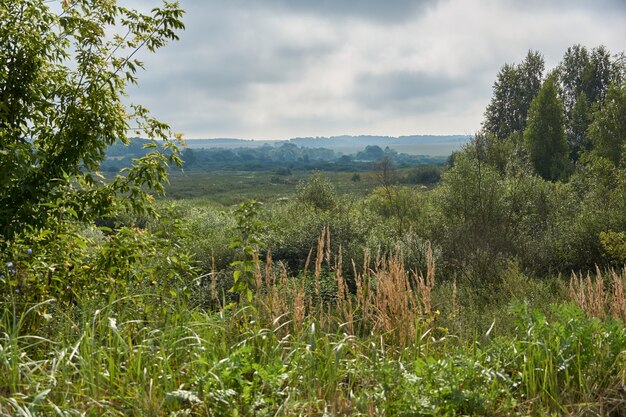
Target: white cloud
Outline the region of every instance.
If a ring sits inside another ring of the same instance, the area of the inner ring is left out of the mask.
[[[131,98],[154,110],[155,114],[189,137],[230,137],[269,138],[345,134],[383,134],[387,135],[473,133],[478,129],[498,70],[506,62],[520,61],[530,48],[544,53],[548,68],[558,63],[567,47],[577,43],[592,47],[603,44],[613,52],[620,52],[626,35],[623,20],[624,6],[607,0],[596,3],[562,1],[558,7],[535,1],[523,7],[518,2],[453,0],[421,2],[412,1],[355,3],[346,0],[317,2],[276,0],[243,4],[237,2],[188,0],[181,3],[189,11],[186,20],[187,31],[181,34],[182,40],[145,59],[149,70],[140,77],[141,88],[131,90]]]

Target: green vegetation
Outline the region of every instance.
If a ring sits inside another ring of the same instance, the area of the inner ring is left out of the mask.
[[[568,163],[569,154],[566,140],[563,107],[557,96],[557,88],[553,79],[548,79],[530,104],[527,126],[524,132],[524,140],[535,169],[543,179],[554,180],[561,178]]]
[[[0,2],[0,32],[0,98],[0,164],[3,171],[0,208],[0,415],[226,415],[386,415],[393,416],[626,415],[626,270],[622,269],[626,258],[625,71],[623,60],[613,58],[603,49],[569,48],[561,65],[545,79],[542,55],[532,51],[521,66],[506,65],[498,76],[482,132],[443,165],[403,167],[389,150],[367,145],[356,158],[369,161],[368,169],[326,173],[298,171],[299,146],[280,147],[280,153],[294,151],[294,166],[270,165],[268,172],[195,172],[173,175],[170,189],[176,198],[154,200],[152,193],[164,191],[169,166],[182,161],[169,129],[138,106],[123,108],[120,99],[141,63],[132,58],[139,49],[156,50],[182,30],[182,12],[174,2],[144,15],[109,2],[63,2],[64,11],[57,15],[43,1],[15,0]],[[107,180],[98,176],[106,148],[117,140],[134,145],[125,134],[138,123],[149,139],[132,167]],[[126,36],[106,36],[111,26]]]
[[[360,151],[349,154],[338,153],[328,148],[309,148],[291,143],[278,142],[260,147],[223,148],[219,147],[201,148],[185,148],[182,154],[185,163],[185,169],[192,172],[205,171],[238,171],[255,172],[272,170],[285,173],[293,171],[313,171],[318,170],[344,172],[351,171],[365,171],[371,169],[372,164],[384,156],[391,158],[399,167],[407,167],[424,164],[443,164],[447,156],[431,156],[400,153],[388,147],[382,148],[377,145],[365,145]],[[144,156],[148,152],[143,146],[149,141],[134,137],[127,148],[123,142],[117,142],[107,149],[107,158],[102,165],[102,170],[109,172],[115,172],[132,164],[133,159]],[[458,150],[464,142],[454,142],[452,147],[442,143],[443,148],[448,147],[452,150]],[[412,146],[420,148],[419,142]],[[356,141],[354,146],[359,146]]]

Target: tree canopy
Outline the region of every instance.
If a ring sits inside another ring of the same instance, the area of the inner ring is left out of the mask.
[[[555,180],[561,177],[568,163],[567,143],[565,138],[563,106],[557,95],[557,88],[554,78],[548,78],[531,104],[529,111],[527,126],[524,132],[524,140],[530,155],[531,160],[536,170],[544,179]]]
[[[494,134],[498,139],[503,140],[515,133],[524,131],[529,107],[534,97],[540,89],[545,65],[543,57],[539,52],[529,51],[523,62],[517,65],[505,64],[498,74],[493,89],[493,97],[486,109],[483,127],[486,132]]]
[[[177,31],[183,29],[182,10],[176,2],[168,2],[146,14],[120,6],[116,1],[73,0],[59,3],[40,0],[0,0],[0,126],[0,235],[7,237],[27,226],[43,226],[53,217],[70,217],[88,219],[103,215],[119,205],[138,211],[146,210],[150,197],[143,186],[159,190],[166,175],[165,166],[168,161],[162,153],[153,152],[138,160],[135,166],[107,184],[95,175],[104,157],[106,147],[118,140],[128,143],[128,131],[138,131],[148,139],[164,141],[165,146],[175,151],[169,153],[170,162],[179,162],[169,126],[151,117],[147,109],[140,105],[128,104],[124,97],[127,85],[137,83],[136,72],[144,66],[136,54],[143,49],[154,52],[169,41],[178,39]],[[116,199],[121,193],[129,198]]]

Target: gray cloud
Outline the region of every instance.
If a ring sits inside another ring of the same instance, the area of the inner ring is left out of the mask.
[[[378,109],[390,106],[394,107],[403,106],[412,107],[411,104],[429,103],[433,97],[439,97],[458,87],[459,81],[448,76],[431,74],[422,72],[400,71],[392,71],[382,74],[365,73],[356,77],[354,96],[361,104],[367,107]]]
[[[315,1],[307,0],[266,0],[261,2],[262,7],[273,6],[294,13],[308,13],[330,18],[344,19],[348,18],[365,19],[371,21],[384,23],[403,22],[412,18],[417,14],[422,12],[435,5],[439,0],[397,0],[391,1],[369,0],[319,0]]]
[[[620,12],[626,11],[626,2],[623,0],[595,0],[591,2],[587,0],[553,0],[549,1],[541,0],[527,0],[523,1],[513,0],[503,0],[505,4],[513,9],[520,10],[545,12],[546,11],[558,11],[563,12],[564,10],[579,9],[585,10],[591,12],[597,12],[601,15],[611,11]]]
[[[600,0],[594,3],[581,0],[529,1],[453,0],[399,1],[355,0],[251,0],[244,3],[221,0],[182,0],[187,28],[180,41],[144,58],[148,70],[140,75],[140,87],[129,89],[130,100],[144,104],[159,117],[190,137],[239,137],[276,138],[313,135],[353,134],[471,133],[478,129],[498,70],[506,62],[520,62],[530,48],[545,54],[548,68],[558,63],[567,47],[578,42],[591,48],[603,43],[613,52],[620,52],[626,35],[623,19],[626,6],[625,0]]]

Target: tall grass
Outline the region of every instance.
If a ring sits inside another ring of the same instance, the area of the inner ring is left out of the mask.
[[[411,345],[420,340],[435,317],[431,302],[431,293],[435,285],[435,267],[431,248],[427,249],[427,271],[406,271],[402,252],[398,250],[385,254],[378,253],[374,259],[367,251],[361,266],[352,263],[354,280],[349,283],[344,276],[343,258],[341,250],[334,256],[330,251],[330,229],[324,228],[316,246],[314,260],[311,251],[300,280],[290,278],[282,263],[276,269],[269,252],[264,263],[256,262],[255,278],[257,296],[252,304],[266,320],[288,322],[285,331],[296,332],[300,330],[305,319],[315,317],[321,330],[329,332],[340,331],[350,336],[382,335],[386,343],[400,348]],[[321,287],[330,285],[336,291],[333,295]],[[312,277],[307,270],[312,261],[313,265]]]
[[[351,264],[354,278],[345,278],[342,252],[330,253],[330,232],[325,229],[310,257],[307,269],[294,278],[268,254],[255,271],[256,296],[251,303],[229,304],[220,299],[214,285],[209,287],[210,295],[223,306],[210,311],[174,303],[166,313],[147,318],[124,298],[98,305],[75,307],[76,311],[58,311],[42,303],[16,315],[10,304],[1,304],[2,326],[0,330],[0,415],[220,416],[247,415],[271,416],[330,415],[342,416],[577,415],[624,415],[626,411],[626,331],[615,306],[620,291],[616,283],[594,300],[605,300],[605,317],[591,317],[574,305],[556,306],[543,312],[515,303],[508,316],[497,317],[486,332],[474,331],[472,338],[440,328],[444,319],[449,323],[462,317],[464,299],[449,300],[450,312],[438,313],[436,267],[428,248],[426,271],[406,270],[401,250],[364,256],[363,265]],[[46,322],[34,333],[26,324],[46,309]],[[447,283],[451,295],[467,294],[464,284]],[[585,284],[586,300],[598,284],[577,278],[576,282]],[[498,334],[498,327],[507,320],[515,331]],[[145,304],[160,302],[150,294],[143,294]]]
[[[584,277],[582,273],[577,274],[573,273],[570,280],[569,291],[570,299],[584,311],[588,314],[593,317],[603,318],[609,315],[626,323],[626,296],[624,290],[626,283],[626,267],[619,273],[612,269],[610,269],[603,275],[602,271],[597,266],[594,280],[589,272]]]

